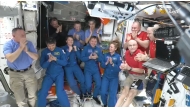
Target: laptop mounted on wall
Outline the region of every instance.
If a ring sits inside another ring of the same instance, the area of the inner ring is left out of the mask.
[[[181,60],[179,52],[176,46],[177,41],[170,41],[156,40],[156,58],[151,60],[144,63],[143,62],[143,66],[160,72],[165,72],[176,66],[180,63],[180,58]]]

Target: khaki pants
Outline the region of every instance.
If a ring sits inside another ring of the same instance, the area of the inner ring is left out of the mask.
[[[18,106],[21,107],[30,107],[28,106],[34,107],[36,105],[36,101],[37,97],[36,98],[37,88],[37,81],[34,70],[31,68],[27,71],[23,72],[19,72],[9,71],[10,79],[10,87],[11,89],[14,93],[15,98]],[[27,93],[28,95],[25,94]]]
[[[141,75],[129,74],[126,79],[124,83],[124,87],[125,86],[131,87],[132,84],[135,79],[141,79],[143,83],[143,88],[147,87],[146,86],[147,81],[145,79],[146,76],[145,75]]]

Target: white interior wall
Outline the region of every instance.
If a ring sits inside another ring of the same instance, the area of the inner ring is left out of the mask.
[[[17,24],[16,19],[18,18],[18,14],[16,17],[12,16],[8,16],[0,17],[0,68],[3,72],[5,67],[6,69],[7,65],[7,60],[6,60],[4,55],[3,52],[3,47],[5,43],[11,39],[12,39],[12,29],[17,26]],[[9,75],[7,75],[3,73],[4,76],[9,86]],[[3,86],[0,83],[0,90],[4,90]]]

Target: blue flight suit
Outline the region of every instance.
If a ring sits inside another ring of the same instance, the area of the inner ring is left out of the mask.
[[[46,74],[43,80],[41,88],[38,93],[38,99],[37,106],[40,107],[45,107],[46,105],[46,98],[48,94],[48,92],[54,82],[55,82],[56,88],[56,93],[58,98],[57,98],[60,104],[60,106],[69,107],[70,107],[70,103],[69,102],[68,97],[64,89],[64,72],[62,67],[66,65],[67,63],[65,52],[61,48],[57,47],[52,51],[51,51],[47,48],[46,48],[42,51],[40,60],[40,64],[42,68],[46,68]],[[48,62],[49,57],[48,55],[50,54],[56,57],[57,59],[57,61],[54,61]]]
[[[104,53],[104,57],[101,62],[101,67],[104,68],[104,73],[102,78],[101,93],[101,99],[104,105],[107,105],[109,106],[107,107],[115,107],[115,105],[117,101],[117,93],[119,81],[119,77],[118,77],[120,69],[121,68],[119,68],[122,62],[121,56],[119,54],[115,53],[112,56],[110,53],[106,53],[105,55]],[[106,66],[105,64],[107,61],[109,57],[111,57],[114,64],[113,67],[109,62]],[[109,96],[108,104],[107,103],[107,99],[108,97]],[[107,93],[108,95],[107,97]]]
[[[88,44],[89,45],[85,46],[81,54],[81,59],[84,63],[85,61],[84,74],[85,78],[85,82],[87,93],[91,93],[92,83],[92,76],[94,81],[95,81],[95,88],[93,93],[93,97],[97,97],[99,93],[101,85],[101,77],[98,65],[98,62],[100,62],[102,57],[102,53],[99,47],[94,47],[94,48],[90,46],[92,45]],[[91,54],[92,53],[96,53],[98,55],[98,59],[94,60],[95,59],[89,59],[89,57]]]
[[[73,49],[70,53],[69,50],[69,49],[68,45],[62,47],[62,49],[66,52],[66,56],[68,57],[65,57],[69,60],[67,60],[68,64],[64,67],[65,69],[66,77],[70,87],[75,93],[79,95],[84,94],[86,90],[85,88],[85,84],[84,75],[82,71],[78,65],[77,62],[77,58],[80,59],[80,52],[79,50],[75,51]],[[76,77],[80,84],[80,91],[79,88],[76,81],[74,77]]]
[[[85,41],[86,39],[87,38],[90,36],[90,29],[87,29],[85,32]],[[97,30],[99,29],[95,29],[92,34],[92,36],[94,36],[98,37]],[[100,42],[98,40],[97,47],[100,47]],[[100,29],[99,34],[102,35],[102,30],[101,31]]]
[[[80,40],[85,41],[85,34],[83,30],[81,30],[78,32],[73,28],[74,29],[70,29],[68,33],[68,35],[72,35],[73,37],[74,34],[78,34],[80,39]],[[75,39],[74,40],[74,45],[81,49],[83,48],[83,44],[79,43],[81,42]]]

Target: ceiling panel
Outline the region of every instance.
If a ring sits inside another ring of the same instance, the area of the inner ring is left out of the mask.
[[[52,17],[56,17],[60,20],[69,21],[77,20],[82,21],[84,21],[84,19],[86,15],[87,10],[86,7],[83,2],[70,2],[67,4],[63,4],[55,2],[54,4],[54,8],[53,12],[49,12],[49,16]]]

